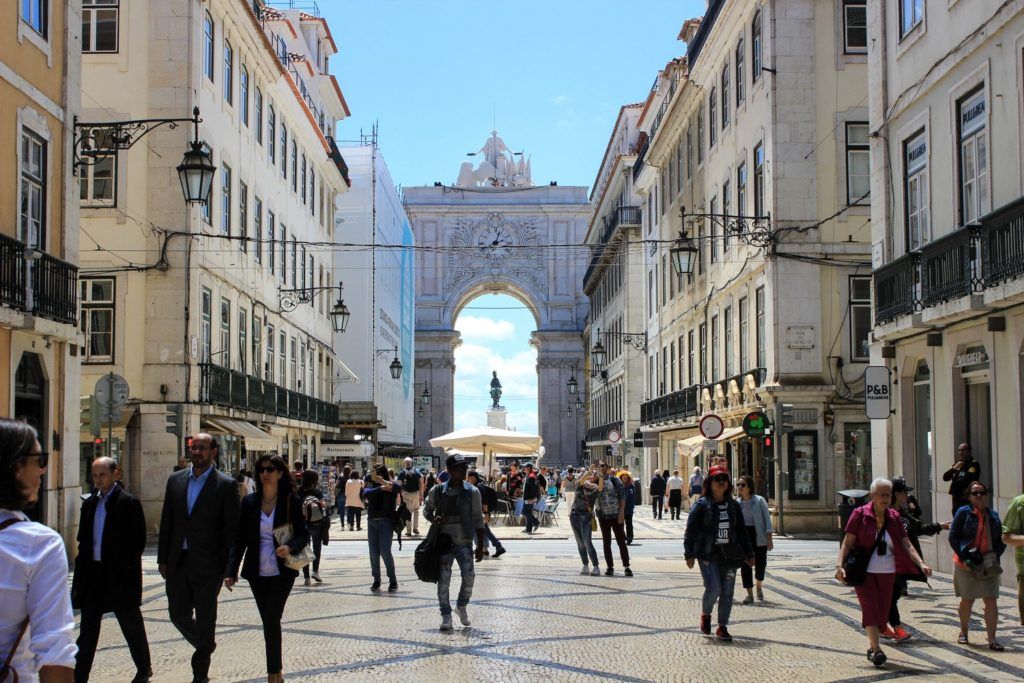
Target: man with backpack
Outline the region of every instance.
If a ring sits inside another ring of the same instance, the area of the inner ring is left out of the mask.
[[[407,537],[413,534],[420,535],[418,528],[419,510],[424,491],[424,479],[419,471],[414,468],[412,458],[407,457],[404,461],[404,469],[396,476],[401,485],[401,498],[410,514],[409,518],[406,522],[406,528],[405,533]]]
[[[466,480],[468,461],[460,454],[454,454],[447,457],[446,468],[450,479],[430,490],[424,506],[424,515],[432,524],[440,524],[440,534],[449,538],[452,546],[441,556],[438,577],[438,598],[442,620],[440,631],[452,631],[452,611],[449,592],[453,560],[458,562],[462,581],[455,609],[463,626],[469,627],[471,623],[467,613],[467,606],[471,597],[475,578],[473,544],[474,536],[476,540],[476,561],[482,560],[484,545],[484,523],[480,491]]]

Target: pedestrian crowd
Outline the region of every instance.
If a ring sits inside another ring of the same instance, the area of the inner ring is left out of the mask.
[[[27,519],[24,511],[36,504],[48,458],[31,426],[0,419],[0,562],[7,578],[0,588],[0,658],[6,657],[0,679],[86,682],[93,670],[102,617],[113,612],[137,671],[132,681],[148,681],[154,673],[142,610],[142,555],[147,541],[142,503],[122,485],[116,461],[101,456],[90,465],[94,490],[82,503],[74,577],[69,592],[65,547],[57,532]],[[157,566],[165,584],[169,619],[192,649],[192,681],[207,681],[215,644],[220,589],[233,590],[241,578],[247,582],[262,626],[268,681],[283,681],[282,618],[297,577],[320,584],[321,547],[330,543],[330,513],[317,472],[272,454],[258,456],[252,473],[229,476],[216,468],[221,446],[215,436],[201,432],[189,440],[190,462],[168,476],[159,524]],[[420,514],[431,525],[416,550],[416,576],[436,584],[441,631],[451,631],[454,615],[467,628],[477,563],[507,552],[489,526],[499,508],[521,500],[525,531],[532,534],[540,522],[533,512],[540,501],[566,502],[584,576],[602,574],[593,534],[600,529],[606,576],[615,575],[614,541],[623,575],[633,577],[629,555],[638,485],[626,468],[617,472],[607,463],[563,470],[510,465],[491,482],[458,453],[448,455],[443,472],[417,470],[409,458],[397,474],[381,464],[364,474],[346,466],[334,492],[342,530],[360,531],[365,509],[372,592],[379,592],[386,572],[389,592],[400,590],[391,544],[419,533]],[[965,443],[945,476],[954,508],[951,522],[927,522],[903,477],[874,479],[867,503],[854,509],[846,522],[834,578],[855,589],[868,642],[867,660],[878,667],[886,662],[881,639],[903,642],[912,636],[901,620],[899,604],[909,581],[926,581],[933,571],[922,559],[919,538],[948,531],[960,628],[957,642],[967,646],[974,602],[982,600],[987,648],[996,653],[1006,649],[997,637],[1000,558],[1007,547],[1015,547],[1021,622],[1024,626],[1024,494],[1012,500],[1003,520],[990,505],[979,467]],[[697,467],[686,482],[676,472],[656,472],[649,485],[653,518],[681,519],[684,505],[689,510],[682,539],[685,566],[699,569],[704,588],[699,623],[700,632],[727,643],[738,569],[746,592],[743,604],[765,603],[764,584],[774,534],[769,506],[748,475],[733,478],[724,465],[713,463],[706,474]],[[453,608],[450,593],[453,569],[457,564],[461,582]],[[72,609],[81,610],[77,641]]]

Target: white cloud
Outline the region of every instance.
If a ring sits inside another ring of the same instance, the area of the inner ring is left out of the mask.
[[[561,106],[569,101],[569,96],[565,94],[560,94],[551,98],[552,103],[553,103],[557,106]]]
[[[505,320],[500,320],[489,318],[463,315],[458,318],[455,328],[461,333],[463,341],[471,343],[477,341],[510,341],[515,337],[516,327],[512,322]]]

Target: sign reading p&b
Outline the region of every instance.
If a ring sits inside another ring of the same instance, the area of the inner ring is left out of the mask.
[[[865,414],[870,419],[887,419],[891,413],[891,372],[887,366],[870,366],[865,369],[864,377],[865,389]]]

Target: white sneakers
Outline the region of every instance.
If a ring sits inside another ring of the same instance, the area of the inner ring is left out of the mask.
[[[590,569],[588,564],[584,564],[580,572],[580,575],[586,575],[590,574]]]
[[[468,616],[467,609],[464,605],[463,607],[456,607],[455,612],[458,616],[462,625],[466,627],[470,627],[471,623]]]
[[[440,627],[440,631],[452,631],[453,627],[451,615],[442,615],[442,621]]]
[[[595,565],[590,572],[590,575],[594,576],[598,576],[602,574],[601,573],[600,567]]]
[[[315,571],[311,573],[311,575],[312,579],[317,583],[322,583],[322,580],[318,573],[318,572]]]

